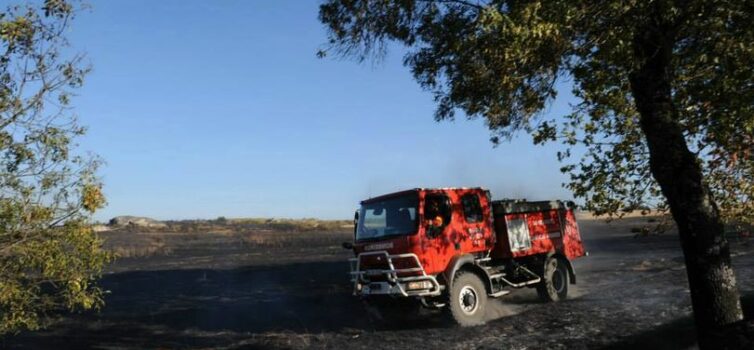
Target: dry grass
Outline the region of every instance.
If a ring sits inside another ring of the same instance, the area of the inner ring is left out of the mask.
[[[103,234],[105,241],[104,248],[114,253],[117,258],[125,258],[144,257],[156,255],[166,255],[172,253],[172,247],[168,246],[164,238],[155,235],[145,234],[129,234],[128,236],[115,234]]]
[[[316,231],[342,231],[352,229],[353,223],[349,220],[322,220],[310,218],[302,219],[280,219],[258,218],[242,218],[240,219],[226,219],[227,224],[235,228],[247,228],[266,229],[276,231],[295,231],[299,232]],[[218,219],[217,221],[223,221]]]
[[[343,231],[352,230],[353,225],[350,220],[322,220],[309,218],[301,219],[250,218],[240,218],[228,219],[221,217],[214,220],[192,220],[164,221],[165,227],[156,227],[146,228],[132,225],[115,228],[115,230],[135,232],[140,232],[147,230],[152,232],[177,233],[189,233],[193,232],[206,233],[227,232],[267,231],[286,232],[318,232]]]
[[[137,258],[172,254],[181,249],[210,248],[228,244],[233,245],[241,245],[252,251],[288,247],[329,247],[349,239],[352,231],[352,222],[345,220],[288,219],[220,219],[214,220],[167,221],[165,227],[141,228],[132,225],[120,227],[99,233],[105,239],[105,249],[113,252],[122,258]]]
[[[290,231],[286,232],[264,231],[248,231],[234,234],[246,245],[256,247],[261,247],[276,248],[288,246],[320,246],[328,244],[332,242],[341,240],[345,236],[343,232],[300,232]]]
[[[606,220],[622,218],[630,219],[631,218],[648,218],[646,219],[656,218],[669,215],[668,214],[656,211],[649,211],[645,212],[638,210],[634,211],[628,212],[621,212],[612,217],[605,215],[596,215],[592,212],[588,211],[578,211],[576,214],[578,219],[583,220]]]

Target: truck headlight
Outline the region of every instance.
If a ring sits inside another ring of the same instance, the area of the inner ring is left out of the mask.
[[[405,289],[410,290],[431,289],[433,286],[431,282],[427,280],[423,280],[425,281],[418,281],[408,282]]]

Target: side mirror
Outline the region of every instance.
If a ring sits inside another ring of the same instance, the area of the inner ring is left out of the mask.
[[[353,228],[354,226],[353,236],[355,241],[357,235],[359,218],[359,211],[357,210],[354,215]]]
[[[344,242],[343,241],[342,246],[345,249],[352,250],[353,248],[353,244],[350,242]]]

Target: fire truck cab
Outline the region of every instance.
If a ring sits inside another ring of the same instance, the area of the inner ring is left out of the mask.
[[[432,189],[416,188],[364,200],[355,216],[354,242],[344,242],[344,247],[353,250],[355,257],[350,260],[354,295],[368,299],[379,298],[415,298],[426,307],[443,308],[458,323],[464,327],[484,323],[484,312],[487,300],[505,295],[515,288],[536,287],[540,297],[548,302],[566,299],[569,283],[576,283],[576,276],[571,260],[586,255],[574,215],[572,202],[555,201],[491,200],[490,192],[482,188],[448,188]]]

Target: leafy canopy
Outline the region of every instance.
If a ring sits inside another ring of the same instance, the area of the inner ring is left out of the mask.
[[[102,292],[94,283],[110,256],[101,249],[101,242],[88,225],[89,215],[105,204],[95,171],[99,163],[96,157],[79,155],[74,151],[76,138],[86,130],[78,124],[70,106],[72,91],[81,86],[88,69],[79,55],[68,57],[62,50],[68,45],[63,35],[74,13],[73,4],[60,0],[48,0],[41,4],[8,6],[0,11],[0,334],[44,326],[45,315],[60,310],[75,310],[99,307],[102,303]]]
[[[652,206],[665,207],[665,201],[650,172],[648,151],[630,89],[629,74],[641,63],[634,53],[633,40],[640,29],[652,23],[647,14],[658,8],[672,26],[672,98],[689,146],[703,164],[706,179],[724,216],[753,223],[754,219],[754,72],[754,0],[636,1],[397,0],[330,0],[320,6],[320,19],[329,29],[329,44],[319,55],[331,52],[363,60],[383,54],[389,42],[398,42],[410,49],[403,60],[421,86],[433,93],[437,103],[436,120],[453,119],[459,110],[469,118],[483,117],[492,133],[491,139],[496,144],[520,131],[530,132],[535,143],[558,141],[566,146],[557,158],[565,163],[561,170],[570,175],[568,187],[592,209],[601,214],[620,215],[623,211]],[[580,102],[570,114],[547,119],[542,112],[557,95],[556,83],[569,80]]]

